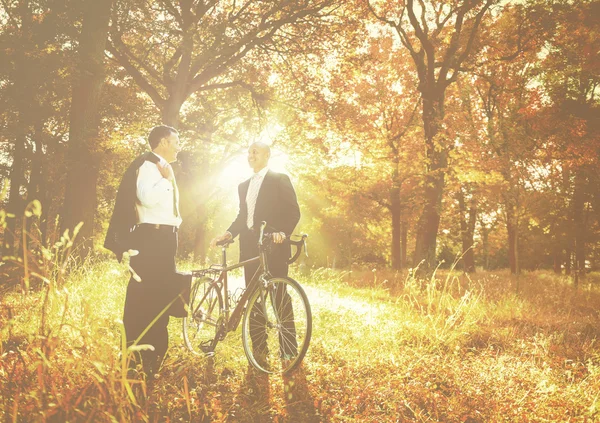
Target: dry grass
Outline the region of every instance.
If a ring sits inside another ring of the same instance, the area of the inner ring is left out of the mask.
[[[0,418],[5,421],[182,421],[371,422],[394,421],[421,422],[487,422],[600,421],[600,296],[592,274],[576,293],[566,278],[541,271],[522,275],[518,281],[505,272],[477,274],[469,277],[456,273],[440,272],[430,281],[416,281],[405,275],[379,270],[351,275],[320,268],[307,278],[299,277],[306,287],[314,312],[314,336],[303,367],[288,379],[254,373],[246,363],[238,331],[219,345],[214,360],[191,356],[181,346],[180,319],[171,319],[171,349],[157,381],[151,386],[124,378],[121,354],[121,318],[127,275],[126,266],[97,260],[79,268],[60,285],[47,283],[23,296],[16,288],[4,293],[0,305]]]

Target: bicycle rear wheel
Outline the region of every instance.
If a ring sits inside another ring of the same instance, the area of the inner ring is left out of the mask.
[[[248,302],[244,315],[242,326],[242,340],[245,353],[251,365],[264,373],[280,373],[285,374],[291,371],[299,365],[307,352],[312,332],[312,318],[310,306],[306,295],[299,283],[292,279],[286,278],[273,278],[268,281],[265,287],[261,287],[252,294]]]
[[[193,285],[191,292],[190,303],[188,312],[188,316],[183,318],[183,336],[186,347],[192,352],[199,355],[204,355],[212,353],[218,341],[216,336],[219,325],[219,320],[223,306],[223,299],[218,284],[212,279],[208,277],[204,277],[198,279]]]

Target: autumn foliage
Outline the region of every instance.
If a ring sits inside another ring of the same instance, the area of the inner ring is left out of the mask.
[[[594,0],[393,0],[211,1],[50,0],[3,0],[0,4],[0,330],[0,415],[6,421],[461,421],[599,421],[598,280],[600,261],[600,8]],[[272,168],[291,175],[303,215],[296,232],[309,234],[309,257],[302,257],[296,271],[314,305],[316,333],[304,367],[290,379],[266,378],[248,371],[238,340],[232,337],[213,361],[192,357],[181,349],[174,322],[172,350],[159,380],[152,386],[127,379],[123,372],[120,321],[127,268],[116,264],[101,247],[121,176],[132,159],[148,149],[145,141],[149,128],[161,123],[177,126],[184,148],[174,166],[180,194],[179,266],[196,269],[217,259],[208,241],[227,227],[237,212],[236,186],[248,176],[245,148],[257,139],[273,145]]]

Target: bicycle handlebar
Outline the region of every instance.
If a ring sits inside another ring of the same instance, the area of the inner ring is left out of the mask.
[[[303,246],[304,247],[305,253],[308,258],[307,246],[306,243],[306,238],[309,236],[306,234],[302,234],[300,240],[296,241],[289,239],[288,242],[292,245],[296,246],[296,251],[294,255],[289,259],[288,259],[287,263],[290,264],[296,261],[299,257],[302,251]]]
[[[297,260],[302,252],[303,247],[307,258],[308,254],[306,242],[307,234],[298,235],[302,238],[297,241],[292,240],[288,238],[284,239],[283,243],[288,243],[292,246],[296,246],[296,251],[291,258],[287,259],[287,264],[291,264]],[[271,239],[273,233],[265,233],[264,231],[267,225],[265,221],[262,221],[260,227],[259,245],[263,246],[263,241],[267,239]],[[234,243],[234,239],[226,239],[228,240],[223,240],[216,243],[216,246],[220,246],[226,248],[230,245]],[[291,235],[294,236],[299,236],[297,235]]]

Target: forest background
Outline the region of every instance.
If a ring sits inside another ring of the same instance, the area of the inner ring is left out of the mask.
[[[0,0],[0,240],[0,416],[7,421],[462,421],[597,421],[600,414],[600,377],[598,272],[600,265],[600,3],[590,0],[299,0],[295,1],[227,0]],[[307,290],[313,312],[314,330],[308,355],[300,369],[288,378],[252,374],[235,335],[220,344],[214,361],[192,355],[183,348],[178,320],[172,318],[170,350],[154,389],[127,378],[120,341],[127,266],[116,262],[102,246],[120,179],[129,163],[146,149],[149,128],[161,123],[177,127],[184,146],[174,167],[181,195],[180,269],[198,268],[219,258],[207,243],[226,228],[238,211],[237,185],[250,175],[245,149],[255,140],[272,144],[271,168],[291,174],[303,214],[296,233],[309,233],[309,255],[291,270]]]
[[[184,147],[176,166],[183,220],[179,254],[204,263],[209,239],[226,228],[237,212],[236,185],[250,174],[244,157],[247,146],[258,139],[274,146],[273,166],[292,175],[303,214],[297,231],[311,234],[310,267],[384,266],[395,269],[448,267],[457,259],[464,270],[510,268],[513,274],[523,269],[553,268],[557,273],[596,268],[600,265],[599,95],[598,3],[590,1],[523,1],[383,2],[315,0],[297,2],[141,1],[3,1],[0,11],[0,128],[0,176],[4,184],[2,237],[5,257],[22,250],[22,213],[36,199],[43,209],[37,226],[42,246],[81,223],[79,255],[100,249],[121,176],[129,162],[148,147],[145,140],[150,127],[162,123],[178,128]]]

